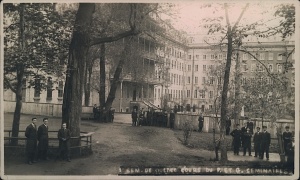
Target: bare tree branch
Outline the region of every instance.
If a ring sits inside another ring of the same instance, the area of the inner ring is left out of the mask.
[[[246,10],[249,6],[249,3],[247,3],[245,7],[244,6],[243,10],[238,19],[234,25],[232,29],[233,32],[236,28],[242,17]],[[227,12],[227,7],[226,10]],[[229,23],[229,18],[228,21]],[[227,17],[228,19],[228,16]]]

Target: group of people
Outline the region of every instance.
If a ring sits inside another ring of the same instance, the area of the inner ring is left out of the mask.
[[[269,149],[271,142],[271,136],[269,132],[267,130],[267,126],[262,126],[263,130],[261,133],[260,128],[261,127],[256,127],[256,131],[255,133],[251,132],[251,127],[249,128],[245,122],[244,128],[243,126],[240,130],[240,125],[236,123],[236,129],[233,130],[230,134],[233,138],[233,150],[235,155],[239,155],[239,151],[241,146],[243,147],[243,156],[245,156],[247,151],[249,156],[253,156],[251,154],[251,141],[253,135],[254,150],[255,154],[254,157],[259,157],[257,158],[262,159],[264,158],[264,154],[266,154],[266,159],[269,160]],[[292,134],[289,130],[289,126],[285,126],[286,131],[283,133],[284,149],[286,155],[290,154],[289,145],[291,144],[292,138]]]
[[[168,113],[165,111],[154,111],[154,110],[150,108],[146,111],[142,107],[140,111],[139,111],[135,108],[134,108],[131,114],[132,122],[132,126],[152,126],[167,127],[168,125],[168,118],[170,123],[170,128],[174,128],[175,114],[176,113],[172,110],[171,109],[169,116]]]
[[[114,114],[115,110],[110,107],[108,111],[107,111],[105,107],[103,107],[102,111],[100,111],[100,107],[95,104],[94,104],[93,108],[93,112],[94,120],[96,121],[108,123],[106,122],[113,122],[114,118]]]
[[[47,156],[48,152],[49,141],[48,140],[48,118],[44,118],[43,120],[43,124],[41,125],[37,128],[37,118],[32,118],[32,123],[28,125],[25,132],[26,140],[26,146],[27,160],[26,162],[30,165],[32,165],[32,163],[36,163],[36,152],[37,154],[37,159],[38,161],[43,160],[50,160]],[[58,132],[59,146],[59,156],[63,155],[63,158],[70,162],[69,152],[69,148],[70,130],[66,128],[67,124],[63,122],[61,130],[60,128]]]

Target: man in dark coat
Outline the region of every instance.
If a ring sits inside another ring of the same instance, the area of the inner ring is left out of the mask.
[[[71,162],[70,159],[69,153],[70,145],[69,141],[70,137],[70,130],[66,128],[66,123],[64,123],[63,122],[62,127],[58,132],[59,146],[59,155],[63,154],[63,158],[66,159],[67,159],[68,162]]]
[[[98,119],[97,118],[98,109],[96,104],[94,104],[93,109],[94,120]]]
[[[198,119],[199,123],[199,127],[198,131],[201,132],[202,132],[204,122],[204,118],[201,112],[200,115]]]
[[[27,139],[26,144],[27,162],[30,166],[31,164],[37,162],[34,159],[35,157],[37,145],[37,129],[36,124],[37,120],[36,118],[32,118],[32,123],[26,127],[25,135]]]
[[[258,157],[260,156],[260,152],[261,136],[260,127],[255,128],[257,129],[257,133],[256,131],[253,137],[253,140],[254,144],[255,156],[253,157]]]
[[[266,153],[266,157],[268,161],[269,159],[269,148],[271,140],[271,137],[269,132],[267,132],[267,126],[263,126],[263,131],[261,135],[261,144],[260,146],[261,150],[260,159],[263,159],[264,155],[265,151]]]
[[[241,138],[242,132],[241,132],[239,124],[236,124],[236,129],[231,132],[230,134],[233,138],[234,156],[235,155],[239,155],[239,150],[241,143]]]
[[[251,133],[249,128],[246,129],[248,130],[244,133],[244,137],[243,152],[243,156],[247,155],[246,154],[247,149],[248,151],[249,156],[253,156],[251,154],[251,143],[252,133]]]
[[[241,136],[241,140],[242,144],[243,147],[244,141],[244,134],[246,133],[247,129],[247,123],[244,123],[244,125],[241,129],[241,134],[242,132]]]
[[[149,126],[153,125],[152,124],[152,120],[153,114],[151,109],[149,108],[147,112],[147,121],[146,125]]]
[[[48,146],[48,118],[44,118],[43,120],[43,124],[39,126],[37,134],[38,142],[39,140],[38,147],[38,151],[39,149],[38,155],[38,159],[48,160],[47,156]]]
[[[138,117],[136,109],[133,109],[131,116],[132,118],[132,126],[137,126],[137,115]]]
[[[174,129],[175,117],[175,112],[174,114],[173,110],[171,110],[170,115],[170,128],[173,129]]]
[[[282,135],[284,143],[284,149],[286,155],[287,153],[286,154],[287,150],[287,146],[292,140],[292,134],[289,130],[289,126],[287,126],[285,127],[286,131],[284,132],[283,133],[283,137]]]
[[[138,123],[138,126],[145,125],[143,124],[144,122],[144,108],[142,108],[139,113],[139,117],[138,121],[137,125]]]
[[[226,135],[229,135],[230,131],[231,124],[231,120],[230,120],[229,116],[227,116],[226,123]]]
[[[108,116],[109,122],[113,122],[114,118],[114,110],[110,107],[108,114],[109,118]]]

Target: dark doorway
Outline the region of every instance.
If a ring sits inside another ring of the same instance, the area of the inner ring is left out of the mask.
[[[136,89],[134,89],[133,92],[133,101],[136,101]]]

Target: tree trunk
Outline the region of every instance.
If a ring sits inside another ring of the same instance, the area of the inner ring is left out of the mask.
[[[105,56],[106,50],[105,43],[103,43],[102,45],[101,43],[100,62],[100,91],[99,98],[100,110],[102,111],[105,106],[106,91],[105,86],[106,88],[106,71]]]
[[[84,81],[84,71],[86,64],[86,60],[85,56],[88,49],[89,39],[88,34],[89,34],[88,30],[92,20],[92,15],[95,9],[95,3],[81,3],[77,12],[76,17],[73,34],[71,42],[69,49],[69,56],[67,68],[67,73],[65,85],[64,90],[64,95],[62,109],[62,122],[67,123],[67,127],[71,130],[71,137],[80,137],[80,128],[82,108],[83,83]],[[72,142],[71,141],[71,145],[79,145],[80,141]]]
[[[115,72],[114,75],[111,85],[109,93],[106,101],[105,106],[106,109],[110,108],[115,98],[115,96],[120,77],[123,67],[125,61],[127,57],[126,58],[126,54],[130,52],[130,48],[131,38],[129,38],[129,42],[125,43],[125,47],[122,53],[121,58],[119,62]]]
[[[85,60],[87,61],[86,64],[84,71],[84,80],[83,84],[84,88],[83,87],[84,91],[84,106],[89,106],[89,102],[90,92],[88,89],[90,85],[89,83],[88,76],[88,72],[89,68],[91,65],[91,59],[86,58],[88,59]],[[87,54],[84,56],[86,57],[88,57],[88,52],[89,52],[87,49]]]
[[[22,104],[22,92],[23,80],[22,82],[24,75],[24,65],[22,64],[18,64],[17,67],[17,79],[16,96],[16,103],[13,120],[12,129],[12,137],[13,137],[17,138],[19,133],[20,116],[21,112]],[[11,144],[13,145],[17,145],[18,143],[18,139],[12,139]]]
[[[232,52],[232,35],[230,27],[228,27],[228,47],[226,64],[224,76],[224,81],[223,86],[221,108],[221,113],[220,140],[221,161],[223,163],[227,162],[228,158],[227,157],[227,145],[225,141],[226,124],[227,106],[227,97],[229,81],[230,73],[231,62]]]
[[[92,70],[93,64],[94,63],[90,62],[91,64],[88,65],[87,70],[87,79],[85,91],[85,106],[89,106],[90,102],[91,88],[91,80]]]
[[[235,69],[235,97],[234,106],[233,117],[235,124],[239,124],[239,122],[241,110],[240,88],[241,82],[240,63],[239,52],[237,52],[236,64]],[[241,44],[240,43],[242,42],[239,42],[238,48],[239,48]]]
[[[19,131],[20,117],[22,105],[22,92],[24,73],[24,68],[25,68],[23,63],[20,63],[16,65],[17,71],[17,76],[16,95],[16,103],[13,120],[12,129],[12,137],[18,137]],[[20,22],[19,26],[20,30],[19,32],[20,44],[20,49],[24,54],[25,44],[25,32],[24,34],[25,28],[25,17],[24,19],[25,4],[20,4],[20,10],[19,8],[20,18]],[[17,145],[18,143],[18,139],[13,139],[11,142],[12,145]]]

